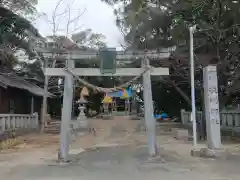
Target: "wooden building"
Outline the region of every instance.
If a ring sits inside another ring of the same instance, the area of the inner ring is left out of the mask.
[[[30,114],[36,112],[40,115],[41,114],[41,110],[42,98],[44,94],[44,90],[38,86],[33,83],[31,83],[23,78],[16,75],[17,74],[9,73],[2,73],[1,71],[0,76],[0,114]],[[48,97],[52,97],[50,93],[48,93]]]

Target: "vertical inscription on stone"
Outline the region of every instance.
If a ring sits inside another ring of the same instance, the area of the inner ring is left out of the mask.
[[[208,66],[203,69],[204,85],[204,92],[205,108],[205,112],[207,131],[208,147],[212,149],[216,149],[220,148],[221,144],[220,125],[219,101],[218,98],[218,80],[217,75],[216,66]]]
[[[214,123],[218,124],[220,123],[219,108],[218,92],[217,81],[217,75],[216,71],[208,71],[208,91],[209,107],[209,113],[211,121],[211,123],[216,124]]]

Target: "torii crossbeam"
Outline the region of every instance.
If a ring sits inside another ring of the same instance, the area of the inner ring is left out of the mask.
[[[144,68],[117,68],[115,74],[108,73],[102,74],[101,73],[99,68],[73,68],[72,70],[76,76],[139,76],[144,70]],[[47,68],[45,72],[45,75],[50,76],[66,76],[67,73],[64,68]],[[150,71],[151,75],[156,76],[169,75],[169,69],[167,68],[152,68]]]

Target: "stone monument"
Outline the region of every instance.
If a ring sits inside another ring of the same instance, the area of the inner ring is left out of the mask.
[[[220,121],[219,105],[218,94],[218,82],[216,66],[208,66],[203,69],[204,85],[204,94],[205,110],[205,114],[207,130],[207,134],[208,148],[211,149],[220,149],[221,147],[221,142]]]
[[[210,65],[203,69],[204,89],[204,93],[205,115],[206,122],[207,138],[207,148],[202,148],[199,152],[195,151],[194,153],[192,150],[192,156],[195,153],[198,153],[194,155],[196,156],[215,158],[222,158],[226,157],[227,153],[221,147],[221,139],[220,118],[219,108],[218,91],[218,85],[217,70],[216,66]]]

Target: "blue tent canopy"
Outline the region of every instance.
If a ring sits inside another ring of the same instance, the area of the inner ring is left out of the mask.
[[[115,91],[117,92],[112,92],[106,94],[110,97],[121,97],[122,95],[122,91]]]
[[[132,97],[132,90],[130,89],[125,89],[123,90],[117,91],[108,93],[106,94],[110,97],[114,97],[121,98],[123,97],[123,93],[126,92],[128,95],[128,97]]]

